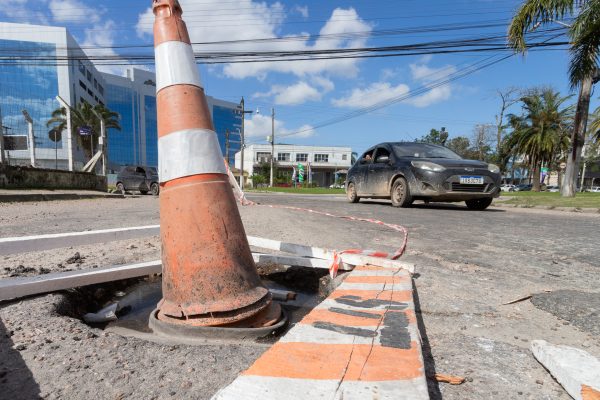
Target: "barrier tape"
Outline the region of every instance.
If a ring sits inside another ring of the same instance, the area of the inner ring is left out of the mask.
[[[402,234],[403,238],[401,245],[391,257],[387,253],[370,250],[352,249],[345,250],[340,252],[334,251],[334,256],[331,265],[329,269],[331,278],[335,278],[340,267],[342,254],[358,254],[367,255],[372,257],[385,258],[396,260],[400,258],[404,253],[406,249],[408,241],[408,230],[404,227],[400,225],[388,223],[375,219],[364,218],[346,215],[337,215],[326,212],[310,209],[290,206],[261,204],[248,200],[235,179],[229,167],[227,167],[228,173],[230,177],[230,181],[233,187],[234,193],[242,206],[259,206],[277,209],[284,209],[305,212],[335,218],[358,222],[363,222],[380,225]]]

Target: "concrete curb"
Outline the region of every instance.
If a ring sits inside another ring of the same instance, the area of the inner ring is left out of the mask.
[[[497,203],[493,203],[492,206],[502,208],[517,208],[534,209],[551,211],[572,212],[577,213],[592,214],[596,214],[600,213],[600,208],[590,208],[568,207],[540,206],[533,206],[514,204]]]
[[[411,276],[407,271],[369,266],[358,266],[331,295],[309,313],[232,383],[213,396],[212,400],[232,400],[237,399],[260,400],[309,400],[313,399],[354,400],[371,398],[381,400],[422,400],[429,399],[420,339],[414,307]]]
[[[20,193],[18,194],[0,194],[0,203],[29,202],[54,201],[69,200],[97,199],[101,198],[106,199],[122,199],[126,197],[121,194],[106,194],[102,193],[96,194],[58,193],[50,193],[46,194],[36,193]]]

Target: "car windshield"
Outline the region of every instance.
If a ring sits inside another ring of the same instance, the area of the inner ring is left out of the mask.
[[[422,143],[402,143],[402,144],[393,144],[394,153],[399,157],[428,158],[462,159],[461,157],[452,151],[444,147]]]

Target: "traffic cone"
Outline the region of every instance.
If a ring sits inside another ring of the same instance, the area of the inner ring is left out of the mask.
[[[213,125],[186,26],[182,18],[182,10],[178,0],[153,0],[153,11],[156,18],[154,27],[157,87],[159,169],[161,190],[160,199],[160,214],[163,272],[163,299],[159,302],[156,316],[159,321],[187,327],[227,326],[262,327],[276,323],[281,318],[281,309],[272,299],[268,290],[262,285],[255,266],[238,209],[234,198],[216,134]]]

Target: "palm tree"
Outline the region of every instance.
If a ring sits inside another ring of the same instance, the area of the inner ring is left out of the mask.
[[[516,50],[523,53],[527,50],[526,39],[526,34],[534,30],[540,25],[551,23],[566,16],[575,16],[573,24],[569,26],[569,33],[571,41],[571,59],[569,71],[572,88],[581,87],[571,137],[571,150],[567,159],[567,167],[561,191],[563,197],[575,197],[576,183],[588,116],[591,91],[597,72],[600,49],[600,0],[526,0],[515,15],[509,28],[509,44]]]
[[[598,107],[592,114],[590,117],[590,121],[589,130],[592,141],[593,139],[596,143],[600,143],[600,107]]]
[[[93,143],[97,141],[97,138],[100,134],[100,121],[94,112],[98,113],[104,120],[106,129],[115,129],[120,131],[121,127],[119,123],[119,116],[116,112],[111,111],[105,106],[100,104],[93,106],[86,102],[81,102],[75,108],[71,108],[71,122],[73,132],[79,132],[79,128],[84,127],[90,127],[92,130],[92,136],[83,136],[76,134],[78,142],[91,159],[93,156]],[[47,127],[52,127],[61,131],[65,130],[67,125],[67,110],[63,107],[54,110],[51,117],[47,122]]]
[[[563,150],[569,145],[566,134],[572,115],[573,106],[563,107],[563,105],[571,96],[563,97],[552,89],[547,88],[534,90],[521,98],[523,113],[520,117],[513,114],[509,115],[510,123],[514,130],[507,142],[507,146],[512,149],[513,153],[524,156],[532,171],[533,179],[533,191],[540,191],[540,173],[543,165],[550,165]]]

